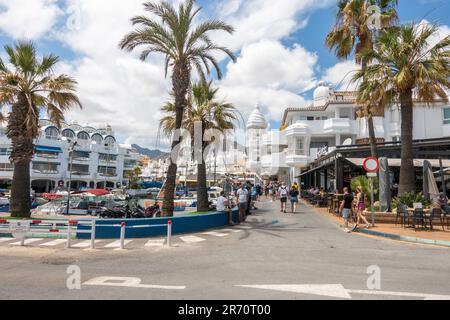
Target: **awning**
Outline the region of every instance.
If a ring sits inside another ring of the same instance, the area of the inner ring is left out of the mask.
[[[58,153],[62,153],[62,149],[57,147],[52,147],[40,146],[36,146],[35,149],[38,152],[47,152]]]
[[[363,158],[346,158],[345,160],[349,161],[350,162],[359,167],[362,167],[365,159]],[[389,166],[392,167],[400,167],[401,165],[401,159],[388,159]],[[417,167],[423,167],[423,163],[428,159],[414,159],[414,166]],[[434,159],[432,160],[428,160],[433,168],[438,168],[440,167],[440,163],[439,159]],[[446,167],[450,167],[450,160],[442,160],[443,166]]]

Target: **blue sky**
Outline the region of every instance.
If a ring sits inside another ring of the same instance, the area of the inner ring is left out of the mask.
[[[161,57],[153,56],[145,63],[138,61],[137,54],[121,52],[117,47],[120,38],[127,32],[132,30],[129,21],[130,17],[143,13],[140,0],[0,0],[0,45],[10,44],[19,39],[31,39],[36,43],[40,53],[52,52],[60,56],[62,61],[56,71],[71,74],[79,81],[79,94],[84,106],[84,111],[75,110],[66,115],[68,120],[95,126],[111,124],[122,141],[152,147],[156,145],[158,119],[163,115],[159,111],[160,106],[168,99],[167,93],[170,89],[170,79],[164,79]],[[314,86],[321,79],[336,87],[341,84],[342,76],[355,68],[353,61],[339,61],[324,46],[324,38],[335,22],[336,0],[198,0],[199,5],[204,7],[200,19],[219,18],[235,26],[236,32],[232,37],[217,33],[212,36],[215,41],[231,48],[239,58],[236,64],[225,58],[220,63],[225,78],[216,82],[224,99],[233,103],[246,117],[254,109],[256,102],[260,104],[273,129],[278,127],[285,108],[293,106],[302,107],[310,102]],[[425,20],[441,24],[443,35],[450,33],[450,0],[399,0],[399,13],[402,22]]]

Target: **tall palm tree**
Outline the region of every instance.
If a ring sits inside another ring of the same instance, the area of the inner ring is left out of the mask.
[[[64,118],[63,112],[74,106],[82,106],[75,92],[76,80],[66,75],[55,75],[53,69],[59,60],[57,56],[51,54],[38,59],[35,47],[31,42],[20,42],[14,46],[4,46],[6,51],[11,69],[0,58],[0,104],[11,107],[11,111],[7,119],[7,137],[11,140],[12,148],[10,160],[14,166],[10,206],[12,217],[30,217],[31,202],[30,195],[30,164],[35,151],[33,142],[39,135],[39,115],[46,111],[50,119],[59,127]]]
[[[336,24],[332,31],[326,36],[326,46],[331,49],[334,49],[337,57],[347,59],[351,54],[355,53],[356,57],[356,63],[361,65],[363,70],[370,61],[360,57],[359,55],[362,51],[372,48],[373,44],[373,34],[369,28],[369,20],[371,13],[368,8],[373,5],[380,7],[381,15],[381,26],[384,28],[393,25],[398,19],[397,13],[395,9],[399,0],[340,0],[338,4],[338,11]],[[367,120],[371,150],[371,155],[377,158],[377,143],[373,118],[375,113],[379,110],[378,106],[371,104],[365,104],[362,113]]]
[[[353,81],[362,81],[358,94],[358,100],[364,100],[371,99],[378,102],[383,107],[396,103],[400,103],[401,113],[401,132],[402,138],[400,179],[399,188],[399,194],[409,193],[416,190],[413,156],[413,99],[424,102],[431,102],[437,98],[448,100],[446,92],[450,87],[450,35],[431,47],[430,42],[437,37],[438,28],[434,25],[408,24],[400,27],[389,28],[381,32],[374,49],[368,50],[361,54],[361,58],[373,61],[371,65],[360,71],[353,77]]]
[[[234,106],[231,104],[222,102],[217,100],[217,95],[218,89],[212,86],[212,82],[201,81],[192,86],[192,93],[189,97],[188,106],[186,108],[182,127],[189,132],[192,140],[194,140],[196,124],[201,123],[202,130],[201,135],[203,138],[208,130],[217,130],[224,134],[228,130],[234,129],[234,122],[237,118]],[[208,210],[209,206],[208,199],[206,165],[204,160],[197,164],[198,173],[197,180],[197,208],[199,212]],[[169,115],[161,119],[160,125],[166,135],[170,135],[175,128],[174,117],[175,111],[175,107],[173,103],[168,103],[161,109]],[[201,153],[203,159],[206,148],[215,141],[205,141],[202,137],[202,146]]]
[[[186,0],[178,6],[178,11],[169,1],[162,1],[158,3],[148,2],[144,4],[145,10],[157,17],[135,16],[131,21],[137,28],[123,38],[120,44],[120,48],[131,51],[139,47],[143,47],[140,57],[143,61],[152,53],[159,53],[165,56],[165,70],[167,75],[169,67],[172,67],[172,82],[175,99],[175,129],[179,130],[181,128],[191,76],[191,72],[194,67],[203,79],[209,73],[211,64],[216,71],[219,79],[222,75],[220,68],[216,59],[213,55],[214,52],[223,52],[235,61],[233,53],[227,48],[214,44],[209,37],[209,32],[221,30],[231,34],[235,31],[231,26],[221,21],[213,20],[203,22],[195,26],[193,22],[202,8],[195,8],[195,0]],[[167,216],[172,216],[174,207],[174,195],[176,179],[177,165],[173,160],[169,167],[165,186],[164,195],[163,213]],[[172,141],[172,151],[177,146],[178,142]]]

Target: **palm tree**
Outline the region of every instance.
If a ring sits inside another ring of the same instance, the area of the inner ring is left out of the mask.
[[[361,59],[373,61],[373,63],[355,74],[352,81],[362,81],[358,94],[358,100],[365,100],[370,99],[379,103],[383,108],[394,103],[399,103],[401,110],[401,136],[402,143],[399,195],[416,191],[415,174],[413,159],[413,98],[418,101],[430,103],[438,97],[445,101],[449,100],[445,91],[450,87],[450,35],[431,47],[430,43],[438,36],[438,26],[419,24],[408,24],[403,26],[389,28],[381,32],[374,49],[368,50],[361,54]]]
[[[373,47],[373,34],[369,28],[369,18],[371,14],[369,11],[370,6],[375,5],[380,8],[381,14],[381,25],[383,28],[391,26],[397,21],[398,17],[395,9],[399,0],[339,0],[338,7],[337,22],[334,28],[326,37],[326,46],[331,49],[334,49],[337,57],[346,59],[354,52],[356,55],[356,63],[361,65],[363,70],[370,61],[360,57],[360,53],[365,50]],[[362,114],[366,117],[369,131],[369,137],[371,149],[371,155],[377,158],[377,144],[373,118],[375,113],[379,110],[378,106],[371,104],[365,104]]]
[[[46,111],[50,119],[59,127],[64,118],[63,112],[74,106],[82,106],[75,92],[76,81],[67,75],[55,75],[53,69],[59,60],[57,56],[51,54],[38,59],[34,44],[30,42],[20,42],[13,47],[5,46],[11,69],[0,58],[0,104],[12,107],[8,119],[3,119],[8,121],[6,133],[12,144],[12,151],[9,159],[14,166],[10,206],[12,217],[30,217],[31,202],[30,195],[30,164],[35,151],[33,142],[39,135],[39,115]]]
[[[201,81],[192,86],[192,93],[189,98],[188,105],[185,111],[183,126],[190,134],[192,141],[194,138],[196,125],[201,124],[202,131],[201,135],[203,138],[208,130],[217,130],[224,134],[228,130],[234,129],[234,125],[233,121],[237,120],[234,105],[218,101],[217,96],[218,89],[212,87],[212,82]],[[197,164],[198,171],[197,182],[197,208],[199,212],[207,211],[209,207],[207,189],[207,178],[205,161]],[[160,125],[166,135],[171,135],[175,127],[174,119],[175,107],[173,103],[168,103],[161,109],[169,115],[161,119]],[[201,156],[204,160],[204,152],[213,141],[206,141],[202,138]]]
[[[216,59],[213,55],[214,52],[223,52],[235,61],[233,53],[227,48],[214,44],[209,37],[209,32],[221,30],[231,34],[235,31],[231,26],[221,21],[215,20],[207,21],[194,26],[194,20],[202,8],[194,8],[195,0],[186,0],[180,4],[177,11],[169,1],[162,1],[158,3],[148,2],[144,4],[145,10],[157,17],[135,16],[131,21],[137,28],[123,38],[120,44],[120,48],[131,51],[139,47],[143,47],[140,57],[143,61],[152,53],[159,53],[165,55],[165,70],[167,75],[169,67],[172,67],[172,82],[175,99],[175,129],[180,130],[182,123],[184,110],[187,104],[186,100],[191,79],[191,72],[194,67],[199,74],[204,79],[206,74],[210,74],[210,64],[216,70],[219,80],[222,75],[220,68]],[[163,214],[167,216],[172,216],[174,207],[174,196],[177,167],[176,161],[171,161],[168,171],[164,194]],[[171,149],[174,150],[179,142],[173,140]]]

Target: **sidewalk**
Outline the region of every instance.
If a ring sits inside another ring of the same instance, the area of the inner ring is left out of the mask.
[[[376,226],[368,230],[361,228],[358,232],[370,235],[383,237],[396,240],[428,244],[442,245],[450,247],[450,230],[446,229],[443,231],[441,226],[435,226],[433,231],[421,230],[414,231],[414,229],[407,228],[403,228],[399,225],[395,226],[395,224],[376,224]],[[343,219],[328,212],[328,208],[317,208],[302,200],[303,204],[315,210],[319,214],[334,222],[343,228]],[[370,221],[370,215],[365,217]]]

